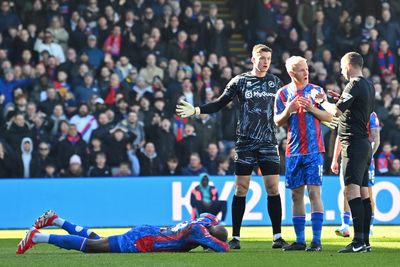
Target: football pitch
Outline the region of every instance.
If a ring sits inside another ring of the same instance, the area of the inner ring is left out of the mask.
[[[371,239],[372,253],[349,254],[340,254],[336,252],[351,242],[350,238],[335,237],[334,231],[335,227],[326,225],[323,229],[323,252],[305,252],[301,251],[291,252],[285,252],[271,249],[271,227],[243,227],[242,234],[241,249],[223,253],[205,252],[200,247],[188,253],[157,253],[135,254],[85,254],[80,252],[64,250],[45,244],[40,244],[29,250],[23,255],[16,255],[15,251],[19,241],[26,233],[22,230],[10,230],[0,231],[0,266],[108,266],[253,266],[347,266],[400,266],[400,226],[374,226],[374,235]],[[123,233],[129,229],[94,229],[98,234],[105,236]],[[283,228],[283,236],[289,242],[294,241],[293,227],[288,226]],[[42,232],[64,234],[64,231],[49,229]],[[311,236],[311,230],[308,226],[306,236],[308,243]]]

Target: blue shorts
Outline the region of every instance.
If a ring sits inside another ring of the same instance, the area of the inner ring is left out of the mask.
[[[297,188],[304,185],[322,185],[323,163],[323,155],[320,153],[314,153],[312,154],[303,155],[295,156],[290,156],[286,158],[286,188],[293,189]]]
[[[122,253],[136,253],[141,252],[137,248],[136,241],[144,237],[149,236],[158,236],[160,232],[160,228],[155,226],[147,225],[143,225],[134,228],[130,230],[124,234],[120,235],[111,236],[108,238],[111,252]]]

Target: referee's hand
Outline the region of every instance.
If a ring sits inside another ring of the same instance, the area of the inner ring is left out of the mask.
[[[176,108],[176,113],[182,118],[190,117],[191,116],[200,114],[199,109],[198,107],[195,108],[194,106],[187,102],[183,100],[180,100],[177,105]]]

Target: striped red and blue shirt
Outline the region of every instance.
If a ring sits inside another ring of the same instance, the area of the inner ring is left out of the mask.
[[[300,108],[297,111],[290,114],[287,124],[288,124],[288,132],[287,139],[286,156],[290,156],[305,155],[313,153],[321,153],[325,152],[323,137],[321,131],[320,122],[312,113]],[[277,93],[275,104],[275,115],[279,115],[284,111],[287,104],[297,96],[302,96],[306,98],[310,98],[312,102],[316,107],[320,108],[318,104],[312,99],[311,95],[312,89],[324,93],[323,89],[316,85],[308,84],[302,89],[297,89],[294,83],[290,83],[281,88]]]

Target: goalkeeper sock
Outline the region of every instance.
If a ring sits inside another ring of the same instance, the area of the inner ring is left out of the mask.
[[[95,233],[91,230],[85,227],[79,226],[72,223],[64,220],[64,222],[61,227],[69,233],[69,234],[91,239],[100,239],[100,237]]]
[[[71,249],[75,250],[84,251],[86,247],[87,241],[89,239],[80,236],[72,235],[58,235],[50,234],[49,237],[48,243],[52,244],[58,247],[70,250]]]
[[[277,235],[281,233],[281,224],[282,212],[281,199],[279,194],[275,196],[268,196],[268,213],[272,224],[273,232],[273,236]]]
[[[293,217],[292,219],[295,231],[296,237],[296,243],[305,244],[305,215],[293,215]]]
[[[232,203],[232,212],[233,236],[238,237],[240,236],[240,230],[244,213],[245,209],[246,201],[246,197],[241,197],[234,195]]]

